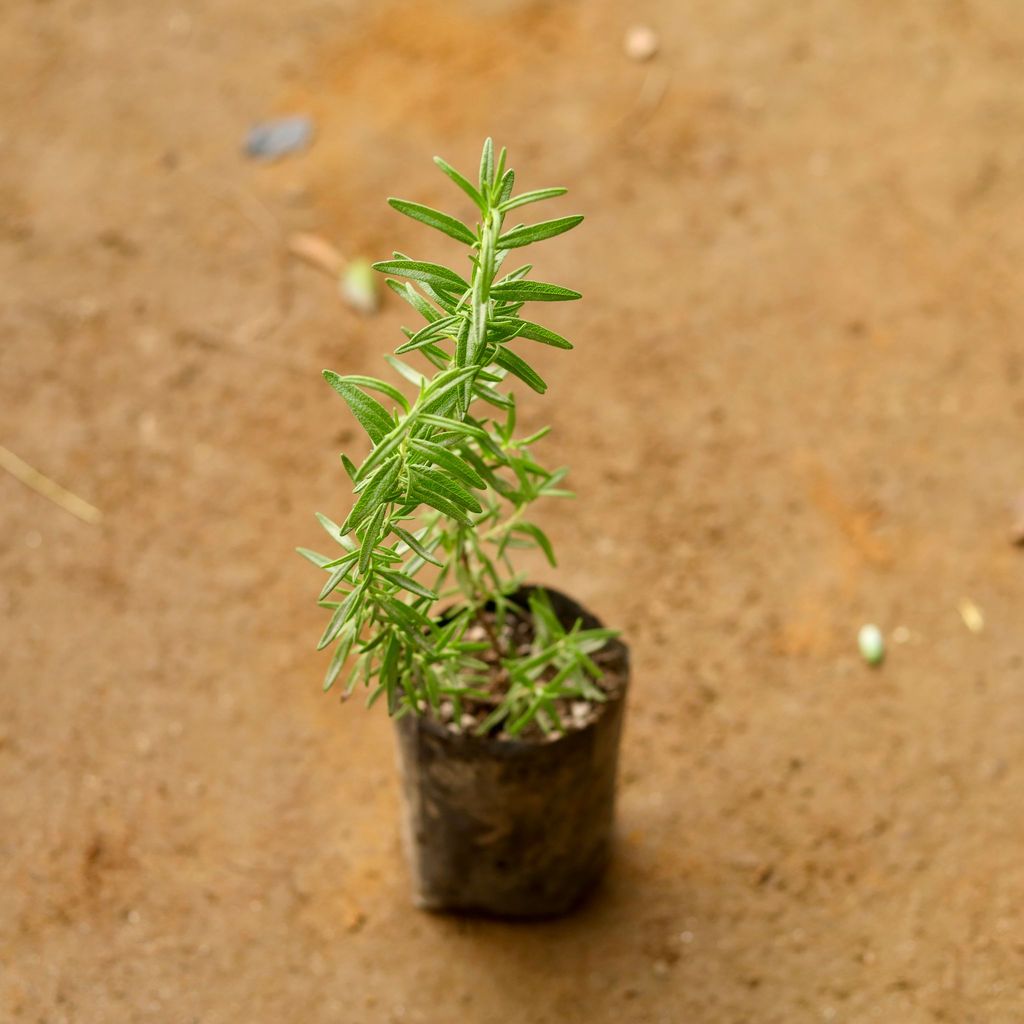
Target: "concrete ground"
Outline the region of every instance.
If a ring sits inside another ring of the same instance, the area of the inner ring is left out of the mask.
[[[1009,544],[1010,501],[1024,486],[1024,75],[1024,24],[1016,0],[782,3],[760,0],[416,3],[55,0],[7,5],[0,31],[0,444],[103,511],[93,526],[0,474],[0,1020],[36,1024],[377,1024],[811,1024],[1016,1024],[1024,1018],[1024,552]],[[543,926],[425,916],[411,908],[397,834],[397,780],[387,717],[320,695],[318,576],[290,550],[319,542],[314,510],[343,516],[349,495],[336,452],[362,443],[320,368],[379,373],[404,321],[395,301],[366,318],[344,306],[329,278],[285,255],[290,232],[315,232],[350,256],[385,257],[395,248],[447,259],[455,250],[384,205],[395,194],[468,212],[429,157],[471,167],[486,133],[509,147],[523,186],[570,185],[557,210],[588,215],[579,231],[537,249],[537,276],[581,289],[584,302],[544,311],[577,350],[535,354],[550,392],[522,398],[525,422],[555,426],[542,457],[571,465],[578,502],[540,510],[561,557],[559,570],[526,564],[624,630],[636,667],[623,753],[618,854],[604,888],[578,916]],[[249,125],[273,113],[310,113],[317,128],[311,149],[270,166],[246,161],[239,149]],[[857,629],[874,620],[890,639],[887,662],[872,672],[856,656]],[[661,49],[645,64],[624,55],[622,37],[635,21],[653,27]]]

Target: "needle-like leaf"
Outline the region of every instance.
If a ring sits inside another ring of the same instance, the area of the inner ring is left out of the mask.
[[[576,291],[556,285],[537,281],[522,280],[518,281],[509,281],[495,285],[491,291],[492,298],[504,301],[562,301],[579,299],[582,295]]]
[[[486,212],[487,208],[479,191],[462,175],[440,157],[435,157],[434,161],[441,170],[464,191],[482,212]]]
[[[547,221],[531,225],[520,226],[502,235],[497,242],[497,248],[502,249],[509,249],[521,247],[535,242],[553,237],[568,231],[580,224],[584,219],[582,215],[574,215]]]
[[[469,287],[468,283],[456,272],[438,264],[408,259],[394,259],[373,263],[373,269],[386,274],[393,274],[424,283],[438,289],[453,291],[466,291]]]
[[[474,244],[476,237],[470,228],[457,219],[442,212],[423,205],[391,197],[388,201],[393,208],[411,218],[419,221],[444,233],[457,240],[470,245]]]

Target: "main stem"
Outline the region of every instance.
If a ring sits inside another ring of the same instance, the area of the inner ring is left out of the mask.
[[[497,209],[489,208],[483,219],[480,235],[479,259],[472,280],[471,305],[471,319],[467,357],[468,363],[482,366],[485,362],[484,353],[487,343],[487,330],[489,319],[490,291],[496,267],[497,240],[501,232],[502,215]],[[472,568],[466,542],[460,536],[460,552],[467,578],[472,581],[481,593],[467,595],[476,607],[476,620],[486,633],[501,667],[507,653],[480,600],[484,590]],[[468,410],[472,384],[467,381],[466,406]]]
[[[468,363],[482,365],[481,357],[486,343],[486,336],[489,319],[489,307],[490,291],[495,271],[496,245],[501,228],[502,216],[496,209],[489,209],[484,217],[481,227],[478,264],[473,275],[471,298],[471,319],[467,357]]]

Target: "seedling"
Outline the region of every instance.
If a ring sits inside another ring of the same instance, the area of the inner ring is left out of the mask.
[[[536,343],[568,351],[567,339],[521,315],[525,303],[576,300],[579,292],[529,278],[530,264],[505,272],[505,261],[513,251],[566,232],[583,221],[577,214],[526,225],[506,221],[519,208],[564,194],[565,188],[549,188],[513,195],[514,173],[486,140],[476,185],[438,157],[435,163],[473,203],[475,226],[418,203],[391,198],[393,209],[466,245],[468,261],[457,270],[401,255],[374,265],[423,321],[386,360],[415,395],[374,377],[323,372],[368,435],[373,447],[358,467],[344,454],[341,461],[353,484],[354,505],[340,526],[321,514],[317,518],[341,552],[326,556],[303,548],[299,551],[327,574],[318,601],[332,612],[318,647],[334,649],[323,687],[331,690],[351,657],[343,698],[361,682],[371,688],[368,705],[384,697],[390,715],[437,714],[444,704],[457,729],[467,714],[475,733],[516,736],[533,723],[547,734],[564,731],[566,701],[603,702],[602,671],[592,656],[616,633],[559,622],[543,590],[532,591],[525,611],[512,599],[523,583],[510,558],[514,549],[537,548],[555,566],[551,541],[527,513],[538,498],[572,496],[562,486],[567,469],[547,470],[532,452],[549,428],[518,437],[513,381],[543,395],[547,385],[519,352]],[[516,642],[522,621],[531,623],[528,642]],[[406,355],[425,360],[425,373],[405,360]]]

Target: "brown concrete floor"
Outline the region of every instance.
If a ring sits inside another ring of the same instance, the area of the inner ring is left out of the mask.
[[[1018,1022],[1024,1019],[1024,553],[1007,543],[1008,502],[1023,486],[1024,24],[1015,0],[921,4],[839,2],[545,3],[158,2],[142,5],[54,0],[6,6],[0,37],[3,161],[0,165],[0,442],[103,509],[103,525],[91,528],[0,474],[0,1020],[34,1022],[278,1022],[802,1024],[806,1022]],[[485,133],[508,145],[525,187],[564,182],[587,224],[538,253],[538,276],[581,288],[585,301],[548,314],[578,349],[538,354],[550,393],[523,400],[526,421],[555,424],[544,457],[572,465],[578,504],[542,511],[562,558],[558,574],[530,566],[626,630],[637,668],[624,751],[618,856],[603,892],[577,917],[536,927],[428,917],[410,909],[395,825],[397,791],[388,721],[321,696],[315,573],[290,551],[318,539],[313,510],[344,513],[347,490],[335,453],[356,436],[340,402],[316,377],[321,366],[375,372],[399,337],[396,304],[365,320],[340,305],[330,281],[281,255],[287,231],[315,230],[351,254],[450,253],[383,205],[390,193],[462,209],[429,156],[471,164]],[[318,138],[309,153],[266,168],[243,161],[238,145],[252,120],[291,110],[314,114]],[[874,673],[856,659],[855,632],[867,620],[909,636]],[[656,60],[639,66],[621,54],[630,21],[648,20],[662,40]],[[967,597],[984,612],[984,632],[969,633],[956,608]]]

